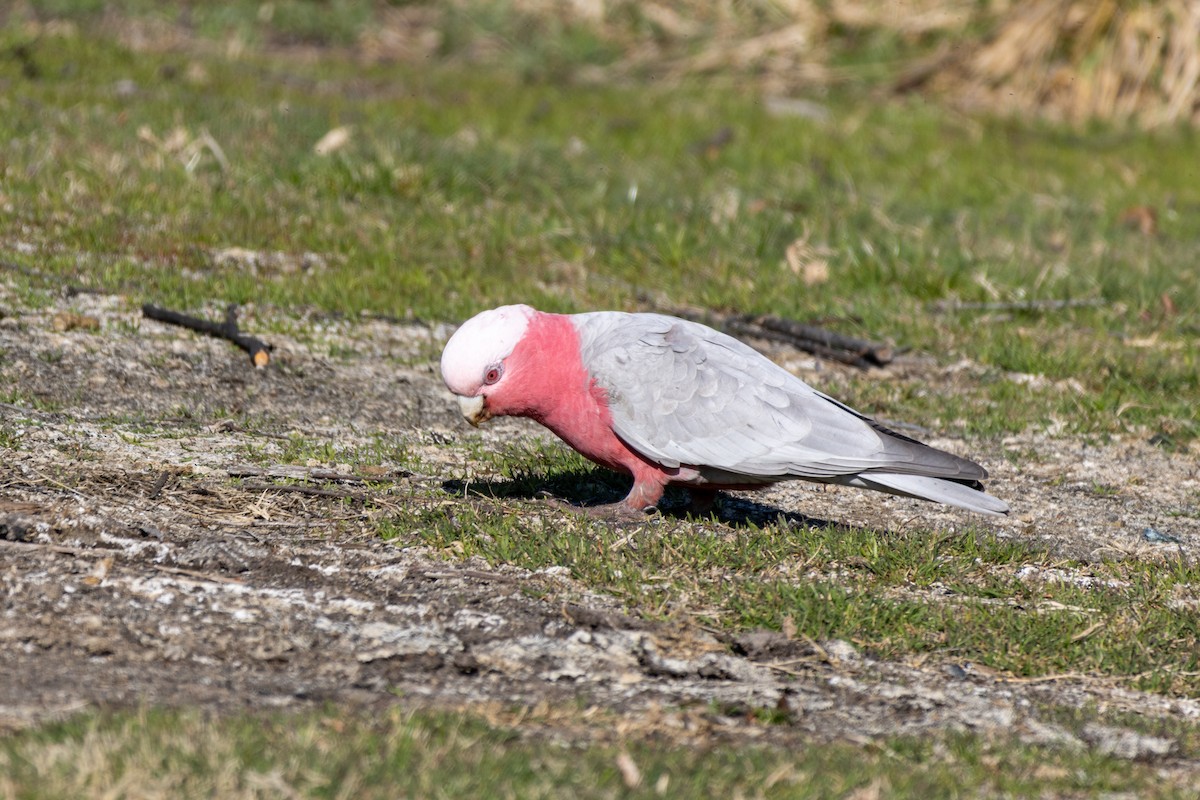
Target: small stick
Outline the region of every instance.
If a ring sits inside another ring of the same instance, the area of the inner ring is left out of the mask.
[[[407,473],[402,471],[394,476],[367,476],[358,474],[337,472],[333,470],[317,468],[310,468],[297,465],[277,465],[267,468],[261,468],[248,465],[237,465],[224,468],[229,477],[245,478],[250,477],[263,477],[361,484],[370,483],[395,483],[397,478],[407,477]]]
[[[724,314],[702,311],[690,308],[668,307],[666,311],[680,317],[712,325],[732,334],[782,342],[820,357],[850,365],[865,370],[886,365],[893,360],[894,351],[891,345],[864,340],[834,332],[822,327],[775,316],[758,316],[742,314]]]
[[[516,580],[513,576],[473,569],[464,569],[452,571],[424,571],[418,574],[432,580],[437,580],[461,578],[470,578],[480,580],[488,580],[500,582],[510,582]]]
[[[1006,302],[973,302],[939,301],[930,304],[930,310],[939,313],[955,311],[1054,311],[1082,307],[1097,307],[1106,305],[1106,301],[1098,298],[1082,298],[1078,299],[1054,300],[1049,299]]]
[[[219,575],[210,574],[188,569],[173,567],[157,564],[150,564],[152,568],[162,572],[190,577],[211,582],[239,585],[244,585],[244,581]]]
[[[807,340],[799,341],[788,335],[764,329],[756,326],[731,322],[721,326],[729,333],[782,342],[822,358],[843,363],[866,370],[879,365],[864,358],[859,353],[841,351]]]
[[[252,482],[242,483],[242,488],[246,490],[288,492],[311,496],[324,497],[349,498],[364,503],[368,498],[360,493],[339,489],[325,489],[301,485],[287,484],[275,484]]]
[[[170,476],[169,472],[164,470],[159,475],[147,496],[150,499],[157,499]]]
[[[229,341],[246,351],[255,367],[262,368],[268,364],[272,346],[254,337],[240,333],[237,322],[237,306],[233,304],[229,305],[226,311],[226,317],[224,323],[216,323],[155,306],[151,304],[144,304],[142,309],[145,317],[166,323],[176,325]]]
[[[747,334],[788,342],[799,348],[823,357],[833,359],[862,368],[887,365],[893,358],[893,351],[890,345],[872,342],[845,335],[817,326],[800,323],[793,320],[771,316],[758,317],[743,317],[730,319],[727,324],[736,325]]]

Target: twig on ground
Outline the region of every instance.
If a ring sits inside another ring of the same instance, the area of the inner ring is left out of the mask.
[[[361,502],[365,502],[369,499],[366,495],[342,489],[325,489],[303,485],[250,482],[242,484],[242,488],[247,490],[287,492],[320,497],[347,498]]]
[[[792,669],[780,663],[772,662],[753,662],[768,669],[791,677],[804,677],[808,674],[798,670]]]
[[[994,679],[1002,683],[1017,684],[1036,684],[1063,681],[1082,680],[1094,677],[1087,674],[1078,672],[1066,672],[1064,673],[1025,677],[1014,677],[1000,676]]]
[[[783,342],[806,352],[863,369],[885,366],[893,360],[894,348],[889,344],[874,342],[837,333],[823,327],[776,316],[760,316],[740,314],[729,315],[683,308],[664,309],[677,316],[715,326],[733,335]]]
[[[186,569],[156,564],[149,564],[152,568],[159,571],[193,578],[216,583],[221,583],[239,585],[244,585],[245,581],[233,578]]]
[[[727,320],[727,327],[750,336],[785,342],[807,352],[864,369],[883,366],[891,362],[894,355],[894,348],[889,344],[873,342],[837,333],[818,326],[800,323],[789,319],[772,316],[755,317],[751,316],[742,316]]]
[[[484,580],[500,582],[511,582],[517,579],[512,576],[473,569],[462,569],[458,570],[438,571],[428,570],[418,573],[426,578],[433,580],[457,579],[468,578],[478,580]]]
[[[79,295],[103,295],[108,294],[107,290],[79,285],[69,285],[63,289],[65,297],[70,298]]]
[[[285,464],[279,464],[264,468],[248,465],[237,465],[228,467],[224,470],[231,477],[277,478],[361,484],[372,483],[392,483],[399,479],[411,477],[413,475],[405,470],[393,470],[390,475],[373,476],[357,473],[346,473],[333,470]]]
[[[216,323],[155,306],[151,304],[143,304],[143,316],[158,321],[183,327],[215,337],[224,339],[233,343],[248,353],[255,367],[264,368],[269,362],[271,346],[254,337],[243,334],[239,331],[237,320],[237,306],[232,304],[227,307],[225,322]]]
[[[929,305],[929,310],[936,313],[942,313],[958,311],[1039,311],[1044,312],[1083,307],[1097,307],[1108,305],[1105,300],[1098,298],[1079,298],[1075,299],[1054,300],[1050,299],[1003,302],[962,302],[951,300],[940,300]]]
[[[147,495],[147,499],[156,499],[160,494],[170,476],[170,472],[165,470],[159,473],[159,475]]]

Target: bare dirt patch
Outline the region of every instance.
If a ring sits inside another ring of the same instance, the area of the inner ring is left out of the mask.
[[[880,662],[843,641],[812,643],[763,632],[724,641],[700,626],[666,626],[627,617],[614,599],[596,595],[559,567],[538,571],[445,559],[410,540],[381,540],[376,525],[403,504],[450,512],[457,504],[483,502],[444,491],[442,480],[464,476],[463,425],[440,385],[433,359],[450,330],[386,322],[243,315],[244,327],[271,322],[272,367],[256,371],[230,345],[144,320],[119,298],[84,295],[33,310],[0,293],[8,309],[0,322],[0,373],[10,401],[0,406],[4,465],[0,466],[0,670],[0,727],[19,727],[90,706],[150,703],[236,709],[295,707],[328,702],[364,707],[401,703],[484,709],[534,708],[531,723],[586,730],[578,718],[569,724],[546,709],[598,707],[623,730],[651,730],[685,738],[865,738],[900,733],[971,730],[1115,752],[1133,758],[1172,758],[1173,741],[1115,729],[1081,737],[1047,719],[1045,708],[1086,705],[1189,720],[1200,718],[1200,702],[1121,689],[1116,680],[1076,676],[1020,681],[966,665]],[[1188,559],[1200,533],[1200,487],[1195,460],[1134,442],[1100,445],[1030,434],[1003,443],[1021,456],[1015,465],[993,456],[991,491],[1013,502],[1014,516],[992,524],[1001,535],[1040,538],[1066,558]],[[954,528],[963,515],[913,501],[795,484],[756,496],[757,506],[889,529],[912,524]],[[288,462],[289,432],[325,439],[334,447],[381,446],[378,463],[352,467],[318,459]],[[54,317],[64,310],[96,319],[100,325],[55,330]],[[263,488],[271,480],[308,474],[323,478],[298,490]],[[415,474],[385,454],[391,445],[419,458],[425,474]],[[791,723],[764,727],[749,710],[784,709]],[[533,427],[502,422],[491,437],[541,436]],[[1149,525],[1180,538],[1182,545],[1155,545],[1141,536]],[[931,366],[925,380],[952,380]]]

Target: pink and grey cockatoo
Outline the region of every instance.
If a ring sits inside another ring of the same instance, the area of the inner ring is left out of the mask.
[[[595,312],[567,315],[540,312],[526,305],[510,305],[483,312],[464,323],[448,341],[440,361],[443,380],[457,398],[464,416],[474,426],[496,415],[534,418],[594,463],[633,475],[633,487],[623,502],[629,510],[642,511],[658,504],[667,485],[689,486],[696,500],[710,500],[715,489],[754,489],[791,478],[846,485],[933,501],[988,514],[1007,514],[1008,504],[978,489],[987,472],[981,465],[898,434],[815,389],[742,342],[699,323],[652,313]]]

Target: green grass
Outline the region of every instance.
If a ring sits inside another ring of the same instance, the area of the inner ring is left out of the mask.
[[[831,122],[771,117],[757,92],[733,81],[594,85],[573,80],[577,69],[617,61],[621,42],[584,26],[518,14],[503,5],[441,7],[439,52],[422,65],[360,63],[351,46],[387,4],[352,0],[188,4],[38,0],[34,16],[73,23],[36,29],[17,20],[0,31],[0,255],[14,305],[48,307],[64,283],[100,288],[143,302],[194,310],[230,302],[341,315],[372,313],[452,322],[499,303],[525,301],[555,311],[646,308],[649,299],[814,320],[968,368],[892,376],[828,374],[825,389],[869,413],[976,439],[1041,429],[1096,438],[1130,434],[1186,450],[1200,434],[1200,276],[1193,261],[1200,234],[1200,179],[1194,131],[1063,130],[1027,123],[963,117],[915,99],[881,103],[861,85],[824,94]],[[620,598],[629,612],[651,619],[697,621],[731,635],[758,627],[795,629],[816,640],[844,639],[883,659],[967,662],[1019,678],[1081,672],[1161,694],[1200,696],[1195,565],[1057,562],[1043,549],[969,528],[952,536],[921,530],[879,531],[753,518],[737,526],[667,517],[632,532],[561,514],[527,497],[542,488],[580,500],[617,499],[624,483],[557,447],[522,446],[496,453],[469,440],[455,444],[483,476],[450,486],[450,496],[421,494],[380,527],[380,535],[447,554],[527,567],[566,566],[581,586]],[[613,742],[582,749],[536,740],[459,715],[207,719],[193,712],[93,715],[0,740],[0,796],[77,796],[143,779],[166,795],[252,796],[276,782],[316,796],[388,796],[402,785],[417,795],[610,796],[623,793]],[[1104,791],[1173,794],[1148,767],[1077,753],[962,737],[935,741],[884,739],[876,748],[808,743],[797,749],[692,750],[645,740],[626,743],[646,778],[638,797],[668,775],[668,795],[836,797],[878,781],[884,796],[1008,794],[1096,795]],[[415,458],[401,439],[352,446],[300,436],[246,448],[250,462],[404,464]],[[178,25],[196,38],[192,46],[131,50],[119,43],[111,12]],[[905,44],[881,33],[844,44],[832,62],[879,78]],[[1095,305],[1047,312],[933,311],[935,303],[1087,298]],[[829,280],[809,286],[786,262],[789,244],[805,239],[828,260]],[[1149,237],[1121,223],[1122,211],[1142,204],[1156,209],[1159,230]],[[318,156],[314,143],[341,125],[351,130],[345,148]],[[220,257],[232,247],[270,254],[255,270]],[[0,401],[44,411],[58,410],[15,386]],[[469,53],[480,40],[501,43],[496,63],[472,64]],[[696,146],[726,126],[734,138],[714,154]],[[20,430],[0,428],[0,446],[21,447]],[[1048,579],[1055,569],[1096,579],[1086,583]],[[155,419],[125,421],[136,433],[155,434]],[[1125,487],[1096,485],[1095,494],[1120,495]]]
[[[420,542],[451,555],[535,569],[562,565],[583,585],[621,599],[629,611],[649,619],[698,621],[731,634],[758,628],[783,629],[787,624],[813,640],[845,639],[884,661],[924,657],[977,664],[1017,678],[1075,673],[1119,678],[1133,688],[1200,697],[1200,623],[1177,604],[1196,600],[1200,567],[1170,559],[1161,564],[1127,560],[1087,564],[1056,558],[1039,546],[970,528],[955,534],[936,534],[924,529],[874,530],[821,523],[749,521],[733,525],[667,516],[631,531],[579,515],[550,512],[542,500],[520,500],[543,488],[586,502],[619,499],[624,483],[561,447],[515,448],[479,459],[497,461],[497,478],[462,484],[469,502],[416,501],[382,527],[381,534],[404,543]]]
[[[989,369],[953,397],[920,397],[920,384],[851,382],[846,399],[886,416],[941,428],[966,419],[965,433],[995,435],[1061,421],[1070,432],[1165,432],[1178,444],[1196,437],[1200,363],[1192,342],[1200,325],[1200,278],[1192,267],[1200,194],[1191,132],[1080,134],[1007,122],[962,119],[915,101],[866,105],[853,93],[831,96],[832,123],[770,117],[754,94],[698,84],[617,88],[530,81],[509,70],[359,65],[333,52],[313,63],[250,53],[231,60],[208,53],[130,52],[104,37],[42,35],[0,30],[0,52],[25,48],[40,77],[26,78],[17,59],[0,60],[0,135],[6,143],[0,241],[9,262],[47,274],[46,288],[63,279],[125,293],[132,300],[187,307],[214,300],[457,320],[500,302],[525,301],[553,310],[644,307],[647,293],[702,306],[824,320],[845,332],[890,339],[948,362],[967,357]],[[1043,314],[929,313],[931,302],[1087,298],[1102,305]],[[800,237],[828,250],[829,281],[806,287],[785,263],[786,247]],[[1121,210],[1142,203],[1159,209],[1159,233],[1149,238],[1119,223]],[[286,256],[253,272],[218,257],[233,246]],[[328,130],[345,124],[353,130],[346,148],[322,157],[312,147]],[[693,146],[728,124],[734,141],[710,159]],[[1035,391],[1006,377],[1010,371],[1046,375],[1051,385]],[[322,257],[317,267],[297,268],[308,252]]]
[[[463,797],[480,796],[503,798],[710,797],[820,798],[845,797],[855,790],[877,791],[888,797],[1026,796],[1091,797],[1124,790],[1155,798],[1188,797],[1186,785],[1164,778],[1153,764],[1135,764],[1089,752],[954,735],[935,740],[888,736],[869,749],[846,743],[810,743],[794,749],[759,746],[696,746],[637,733],[586,746],[526,734],[470,716],[390,710],[367,717],[330,710],[291,715],[211,718],[195,712],[153,711],[91,714],[0,739],[0,794],[23,800],[136,793],[142,797],[202,796],[232,798],[303,796],[317,798]],[[622,754],[636,766],[640,781],[631,787],[617,765]],[[544,708],[525,718],[543,723]]]

